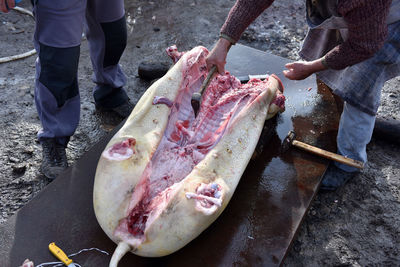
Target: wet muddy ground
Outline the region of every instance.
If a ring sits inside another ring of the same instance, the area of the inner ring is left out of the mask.
[[[368,148],[369,162],[364,171],[347,184],[343,189],[333,193],[318,194],[311,207],[286,258],[285,266],[398,266],[400,262],[400,192],[399,188],[400,166],[400,146],[381,140],[373,139]],[[150,83],[139,78],[137,74],[137,67],[141,61],[170,62],[163,50],[169,45],[176,44],[180,50],[186,50],[201,44],[210,49],[217,38],[219,30],[234,1],[185,0],[175,1],[125,1],[128,27],[128,45],[120,62],[128,78],[127,91],[133,103],[137,102]],[[50,182],[38,173],[41,157],[41,149],[35,138],[40,125],[34,104],[34,56],[28,58],[0,65],[0,135],[2,141],[0,145],[0,223],[6,220]],[[291,59],[298,59],[297,51],[306,31],[303,0],[278,0],[245,31],[240,43]],[[81,105],[81,121],[76,133],[69,144],[67,154],[71,165],[122,120],[110,113],[99,113],[95,110],[92,96],[91,67],[87,43],[83,37],[82,41],[79,74]],[[12,12],[8,14],[0,14],[0,57],[22,53],[32,49],[32,38],[34,30],[34,22],[29,16]],[[400,76],[386,83],[383,90],[381,107],[378,116],[400,120],[399,90],[400,86]],[[27,2],[22,7],[30,8]]]

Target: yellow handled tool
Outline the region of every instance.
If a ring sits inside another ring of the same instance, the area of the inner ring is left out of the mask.
[[[49,244],[49,249],[52,254],[58,259],[63,262],[66,266],[71,267],[77,267],[73,262],[71,259],[69,259],[67,255],[53,242]]]

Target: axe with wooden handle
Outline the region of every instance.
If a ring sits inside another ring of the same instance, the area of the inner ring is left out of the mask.
[[[347,165],[361,169],[364,167],[364,163],[344,156],[324,150],[297,140],[295,140],[295,135],[294,131],[289,131],[288,135],[287,136],[284,140],[282,144],[282,151],[286,151],[292,145],[304,150],[315,154]]]

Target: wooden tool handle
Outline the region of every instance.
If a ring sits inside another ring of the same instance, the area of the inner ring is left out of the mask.
[[[324,157],[344,164],[361,169],[364,167],[364,163],[350,158],[345,157],[341,155],[337,154],[318,148],[296,140],[294,140],[291,144],[302,149],[313,153]]]

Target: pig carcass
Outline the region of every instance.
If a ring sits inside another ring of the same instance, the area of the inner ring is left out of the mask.
[[[94,208],[97,219],[105,233],[118,245],[109,266],[116,266],[120,258],[128,251],[141,256],[156,257],[167,255],[183,247],[209,226],[221,213],[227,205],[252,155],[260,135],[265,120],[273,116],[284,108],[283,88],[279,79],[274,75],[263,81],[254,79],[243,85],[233,76],[228,73],[213,79],[204,93],[198,116],[195,117],[190,103],[192,94],[199,89],[208,72],[204,61],[209,51],[203,47],[196,47],[182,55],[173,47],[166,50],[177,62],[166,75],[153,84],[143,95],[123,126],[108,143],[98,162],[94,186]]]

